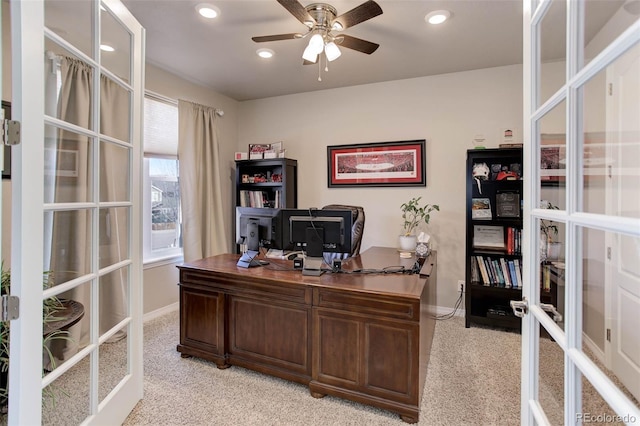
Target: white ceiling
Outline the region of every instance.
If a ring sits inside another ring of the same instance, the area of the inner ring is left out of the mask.
[[[522,0],[376,0],[383,10],[383,14],[345,30],[346,34],[380,44],[379,49],[370,55],[344,48],[342,56],[329,64],[329,72],[321,72],[322,82],[318,81],[319,65],[303,65],[301,55],[309,40],[303,39],[256,43],[250,37],[288,33],[305,32],[306,27],[275,0],[122,0],[146,30],[146,49],[147,61],[186,79],[205,86],[239,101],[341,87],[522,63]],[[622,4],[622,0],[589,0],[587,17],[589,33],[587,40],[608,20]],[[548,38],[559,42],[545,44],[547,58],[564,57],[563,8],[558,1],[555,16],[550,17],[546,28],[557,30],[558,34]],[[424,17],[429,11],[445,9],[452,13],[452,18],[444,24],[433,26],[425,23]],[[218,7],[222,13],[215,20],[207,20],[196,13],[195,6],[206,1]],[[329,0],[340,15],[361,4],[365,0]],[[267,60],[257,57],[256,50],[262,47],[272,49],[276,56]],[[312,2],[302,0],[301,4],[305,6]]]

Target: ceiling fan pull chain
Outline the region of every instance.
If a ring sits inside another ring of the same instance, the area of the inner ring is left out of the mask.
[[[320,82],[322,81],[321,76],[321,64],[322,58],[321,60],[321,55],[319,55],[320,57],[318,61],[318,81]]]

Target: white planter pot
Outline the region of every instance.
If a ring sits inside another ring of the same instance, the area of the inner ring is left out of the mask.
[[[410,235],[408,236],[404,235],[400,235],[398,245],[399,243],[399,249],[402,251],[408,251],[412,252],[415,251],[416,246],[417,242],[417,237],[414,235]]]

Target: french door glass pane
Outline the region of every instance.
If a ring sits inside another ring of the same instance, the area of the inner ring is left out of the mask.
[[[130,82],[131,66],[131,49],[132,37],[126,28],[122,26],[106,8],[101,8],[101,48],[100,53],[101,65],[116,75],[125,82]]]
[[[45,376],[59,367],[67,360],[88,344],[90,326],[92,315],[90,299],[91,289],[91,282],[85,282],[72,289],[61,294],[58,299],[62,304],[62,308],[54,308],[49,315],[45,317],[43,332],[43,360]]]
[[[640,3],[633,1],[585,1],[585,19],[586,25],[584,43],[584,61],[585,65],[589,63],[595,57],[606,47],[632,25],[636,21],[640,11]]]
[[[129,290],[129,267],[124,267],[104,275],[99,278],[101,310],[99,321],[100,335],[104,334],[124,319],[129,316],[128,308]],[[124,337],[124,331],[112,337],[111,341],[119,340]]]
[[[543,335],[541,328],[539,351],[539,391],[538,400],[548,419],[551,425],[560,425],[564,424],[564,352],[555,341]]]
[[[90,273],[91,269],[91,247],[93,239],[91,229],[91,210],[80,209],[82,210],[67,210],[44,213],[45,232],[44,237],[44,271],[52,271],[55,286]]]
[[[606,214],[625,217],[640,218],[640,197],[638,193],[640,186],[640,43],[632,47],[613,63],[593,77],[582,87],[585,130],[583,135],[584,141],[581,154],[582,160],[582,177],[584,200],[581,211],[592,213]]]
[[[93,57],[92,53],[93,49],[92,42],[92,38],[87,36],[92,34],[93,25],[92,2],[87,1],[67,0],[46,0],[44,4],[45,6],[45,26],[70,43],[80,50],[89,57]]]
[[[46,125],[45,130],[45,143],[44,160],[45,164],[44,181],[44,203],[66,203],[91,201],[92,195],[93,151],[90,137],[73,132]]]
[[[120,339],[103,343],[99,346],[99,374],[100,380],[98,392],[99,392],[99,401],[103,401],[108,395],[123,379],[129,372],[127,357],[127,349],[129,337],[128,328],[126,325],[123,329],[118,331],[116,335],[125,337]]]
[[[129,222],[130,212],[130,208],[126,207],[121,207],[117,208],[101,208],[99,214],[99,267],[104,268],[119,262],[130,258],[129,247],[129,230],[130,226]]]
[[[565,118],[566,102],[562,101],[552,109],[543,117],[539,120],[540,142],[539,160],[540,172],[540,179],[539,183],[540,187],[541,202],[545,204],[550,203],[551,208],[565,209],[566,151]]]
[[[121,201],[130,201],[129,183],[130,175],[130,148],[125,147],[109,142],[101,141],[100,146],[100,202]]]
[[[551,4],[540,25],[540,76],[540,89],[538,106],[542,105],[556,92],[565,84],[566,80],[565,64],[566,44],[566,5],[564,0],[551,0]]]
[[[42,418],[42,424],[54,426],[76,425],[81,424],[84,419],[90,414],[90,401],[87,389],[89,389],[90,369],[89,357],[86,357],[54,381],[48,386],[43,389]]]
[[[100,101],[100,132],[105,135],[126,142],[130,142],[131,138],[131,133],[130,129],[131,125],[131,92],[105,75],[101,75],[101,79],[100,90],[101,94]]]

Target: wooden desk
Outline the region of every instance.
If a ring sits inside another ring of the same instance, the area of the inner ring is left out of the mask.
[[[212,361],[220,368],[236,365],[308,385],[312,396],[319,397],[329,394],[396,412],[408,423],[417,423],[435,323],[436,289],[436,253],[432,252],[423,265],[420,274],[325,273],[319,277],[303,276],[300,270],[292,270],[292,262],[269,259],[270,265],[246,269],[235,266],[240,255],[224,254],[180,265],[180,344],[176,347],[183,357],[196,356]],[[343,263],[343,270],[372,269],[401,265],[410,268],[416,259],[401,259],[395,248],[374,247]]]

